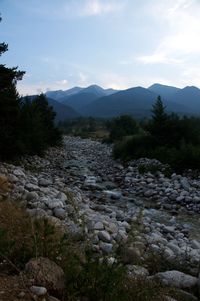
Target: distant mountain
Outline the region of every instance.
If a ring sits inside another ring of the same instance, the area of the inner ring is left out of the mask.
[[[70,106],[74,109],[81,114],[82,112],[82,108],[88,105],[100,97],[96,94],[88,92],[80,92],[82,93],[78,93],[69,97],[65,97],[60,100],[62,104]]]
[[[72,119],[76,118],[80,116],[80,114],[74,110],[74,109],[67,105],[62,104],[55,100],[50,98],[47,98],[48,102],[53,108],[56,113],[55,122],[64,121],[68,119]]]
[[[104,117],[108,118],[124,114],[128,114],[132,115],[137,118],[141,118],[150,116],[151,114],[152,105],[154,104],[157,98],[157,94],[147,89],[140,87],[135,87],[137,88],[132,88],[122,91],[116,93],[105,97],[99,98],[88,105],[82,109],[82,113],[86,116],[100,117]],[[167,107],[167,111],[173,112],[174,111],[182,114],[187,112],[188,108],[180,104],[175,103],[165,100],[164,103]]]
[[[151,86],[147,89],[140,87],[131,88],[123,91],[118,91],[111,89],[104,89],[96,84],[85,88],[75,87],[65,91],[51,91],[46,93],[47,96],[51,95],[61,103],[74,109],[79,114],[84,116],[105,117],[111,117],[123,114],[130,114],[138,118],[150,116],[152,105],[160,94],[168,112],[174,112],[183,115],[200,115],[200,89],[193,87],[186,87],[182,89],[176,87],[164,85],[157,83]]]
[[[65,103],[68,98],[72,96],[74,96],[80,93],[94,94],[95,95],[99,97],[110,95],[116,92],[117,92],[117,90],[111,89],[104,89],[101,87],[97,85],[92,85],[90,86],[85,88],[79,87],[75,87],[68,90],[62,91],[64,90],[50,91],[46,92],[46,96],[56,100],[62,103]]]
[[[105,96],[106,96],[116,93],[114,92],[118,92],[116,90],[112,89],[104,89],[101,87],[97,85],[92,85],[88,87],[83,89],[81,92],[84,93],[90,93],[95,94],[100,97]]]
[[[188,86],[184,88],[179,90],[178,92],[173,95],[172,95],[171,99],[172,101],[176,101],[177,104],[181,104],[187,106],[188,108],[188,113],[195,114],[200,114],[200,89],[196,88],[198,87],[190,86]]]
[[[149,115],[152,105],[156,99],[156,95],[152,92],[144,88],[140,87],[132,88],[127,90],[121,91],[111,95],[100,98],[90,104],[84,108],[83,107],[82,113],[87,116],[106,117],[112,117],[123,114],[129,114],[139,116]]]
[[[164,85],[156,83],[157,84],[154,84],[148,88],[148,89],[156,94],[161,96],[161,97],[166,99],[169,100],[171,99],[171,96],[178,92],[178,91],[182,89],[180,89],[176,87]]]
[[[58,100],[61,99],[64,97],[70,96],[80,92],[83,88],[79,87],[75,87],[73,88],[72,88],[68,90],[62,91],[64,90],[50,91],[49,91],[45,93],[47,97],[60,101]]]

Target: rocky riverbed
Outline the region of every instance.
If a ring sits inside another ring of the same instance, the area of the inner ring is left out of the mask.
[[[0,163],[0,174],[8,178],[13,185],[9,196],[17,201],[23,202],[31,216],[46,216],[56,224],[60,224],[67,230],[74,234],[83,233],[90,243],[94,253],[108,256],[111,263],[117,260],[116,251],[120,247],[123,262],[127,267],[130,274],[148,277],[157,277],[167,284],[173,279],[177,279],[172,284],[182,289],[190,289],[197,285],[200,259],[200,236],[199,232],[200,220],[200,178],[184,177],[177,174],[173,174],[167,177],[162,170],[161,164],[155,160],[142,159],[130,162],[127,166],[113,160],[110,147],[93,140],[70,137],[65,137],[63,148],[49,150],[43,159],[37,156],[24,158],[19,166],[4,163]],[[150,253],[158,257],[174,267],[174,263],[187,267],[187,274],[181,274],[179,270],[153,275],[147,264]],[[149,172],[141,174],[138,169],[142,165],[153,165],[159,166],[159,171],[153,173]]]

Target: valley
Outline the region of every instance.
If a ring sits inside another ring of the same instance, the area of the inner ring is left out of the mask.
[[[172,281],[173,277],[180,277],[179,282],[173,284],[180,289],[192,290],[197,285],[198,273],[198,267],[200,259],[200,238],[199,234],[200,218],[199,214],[200,210],[200,178],[187,177],[176,174],[167,177],[160,171],[153,173],[149,172],[142,174],[138,171],[141,164],[161,165],[157,160],[142,159],[129,162],[125,167],[119,162],[113,160],[111,156],[111,147],[92,140],[65,136],[64,141],[64,147],[50,149],[43,158],[37,156],[24,158],[20,166],[1,163],[0,172],[12,183],[13,187],[9,194],[9,198],[22,202],[31,217],[44,217],[68,231],[73,235],[83,235],[88,242],[94,255],[104,256],[111,262],[118,260],[117,250],[121,250],[122,261],[131,276],[160,279],[161,282]],[[149,259],[152,255],[157,259],[157,263],[154,267]],[[191,296],[189,300],[198,300]],[[169,270],[173,270],[170,275]]]

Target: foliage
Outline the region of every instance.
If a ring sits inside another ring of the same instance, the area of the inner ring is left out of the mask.
[[[52,107],[49,106],[45,96],[42,94],[37,96],[31,101],[25,98],[21,106],[21,119],[20,124],[21,152],[28,154],[42,154],[45,149],[49,146],[53,146],[60,145],[62,140],[61,132],[54,124],[55,113],[53,111]]]
[[[16,87],[17,81],[21,80],[25,72],[19,71],[17,67],[12,68],[8,68],[4,65],[0,63],[0,143],[0,159],[12,159],[24,154],[41,154],[48,146],[57,145],[61,142],[61,132],[54,125],[55,114],[43,95],[36,97],[32,103],[28,103],[28,101],[23,102],[18,93]],[[4,43],[0,43],[0,56],[8,50],[8,45]]]
[[[16,85],[17,81],[22,79],[24,72],[20,71],[16,68],[8,68],[4,65],[0,63],[0,130],[1,128],[0,135],[0,157],[10,157],[14,152],[14,154],[19,152],[19,131],[20,109],[20,98],[18,92],[17,94]],[[4,43],[0,43],[0,56],[8,50],[8,45]]]
[[[100,139],[106,138],[108,136],[108,132],[106,126],[106,120],[100,118],[86,117],[78,117],[80,118],[64,121],[66,122],[61,122],[60,121],[59,126],[64,133],[64,134],[68,135],[79,136],[83,138],[87,138]]]
[[[31,258],[41,256],[46,257],[57,262],[63,259],[65,255],[68,238],[60,229],[55,228],[55,226],[45,219],[38,219],[32,220],[28,215],[23,208],[9,201],[4,201],[0,203],[0,256],[2,259],[6,258],[18,267],[21,268]]]
[[[109,122],[107,122],[107,126],[110,131],[109,138],[110,142],[118,141],[122,139],[123,137],[137,134],[139,130],[139,127],[137,123],[131,116],[127,115],[123,115],[115,118]]]
[[[115,158],[120,158],[124,160],[137,159],[143,157],[159,159],[163,163],[169,164],[174,170],[181,171],[188,169],[200,169],[200,118],[192,117],[182,117],[182,118],[175,114],[166,114],[164,106],[160,97],[159,97],[153,107],[152,114],[152,119],[145,123],[143,123],[143,127],[144,131],[137,135],[134,135],[127,140],[125,136],[120,142],[115,142],[113,153]]]

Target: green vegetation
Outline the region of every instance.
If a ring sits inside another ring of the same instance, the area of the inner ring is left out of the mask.
[[[110,121],[107,122],[107,128],[108,128],[110,132],[109,136],[109,140],[110,142],[119,141],[123,138],[127,136],[134,135],[138,133],[139,131],[139,127],[136,121],[130,116],[126,115],[121,115],[123,116],[117,117],[115,118]]]
[[[64,134],[68,135],[79,136],[83,138],[103,139],[107,138],[108,134],[109,133],[106,125],[106,121],[105,119],[89,117],[88,118],[80,117],[79,118],[71,120],[67,120],[64,122],[60,122],[59,125]]]
[[[163,163],[169,164],[174,169],[180,171],[187,169],[200,169],[200,118],[192,117],[182,117],[182,118],[175,114],[168,114],[165,112],[165,108],[160,97],[159,96],[152,110],[152,118],[141,125],[140,124],[141,129],[133,135],[128,137],[124,136],[120,141],[115,140],[115,144],[113,153],[115,158],[122,158],[123,160],[138,159],[142,157],[153,158],[160,160]]]
[[[55,115],[52,109],[48,104],[43,94],[30,101],[26,100],[25,101],[21,100],[16,88],[17,81],[21,80],[25,72],[19,71],[16,67],[12,68],[8,68],[4,65],[0,63],[0,130],[0,159],[12,159],[24,154],[41,154],[49,146],[60,144],[62,139],[60,130],[54,126],[54,121]],[[4,43],[0,43],[0,56],[8,50],[8,45]]]

